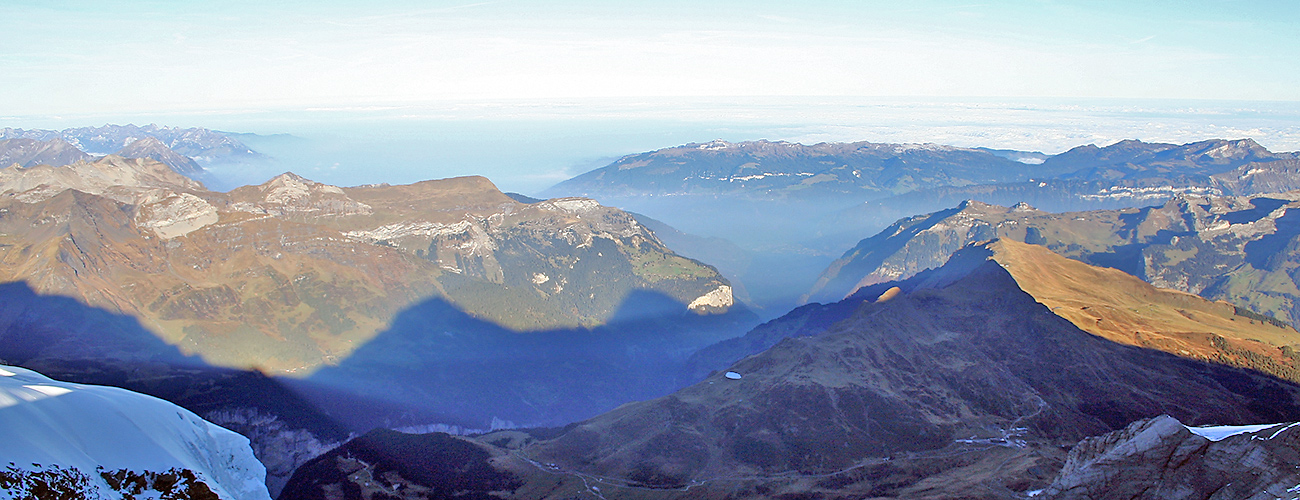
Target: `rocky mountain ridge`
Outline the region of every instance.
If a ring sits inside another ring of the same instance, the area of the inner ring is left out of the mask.
[[[177,172],[188,177],[195,177],[203,174],[204,169],[190,157],[180,154],[155,137],[149,136],[131,142],[112,154],[128,158],[145,158],[154,160],[164,163]]]
[[[833,224],[862,227],[920,213],[931,212],[969,200],[1009,206],[1021,202],[1052,212],[1115,209],[1159,204],[1178,196],[1249,196],[1289,190],[1300,184],[1300,177],[1293,172],[1298,152],[1273,153],[1250,139],[1230,140],[1216,139],[1179,145],[1127,140],[1102,148],[1091,145],[1081,146],[1048,158],[1039,165],[1041,169],[1028,180],[976,185],[938,185],[899,195],[867,202],[836,215]]]

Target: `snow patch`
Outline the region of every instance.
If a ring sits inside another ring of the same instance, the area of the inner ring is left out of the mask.
[[[1267,429],[1281,424],[1259,424],[1257,425],[1229,426],[1223,426],[1187,427],[1192,433],[1206,438],[1212,441],[1218,441],[1239,434],[1252,433]]]

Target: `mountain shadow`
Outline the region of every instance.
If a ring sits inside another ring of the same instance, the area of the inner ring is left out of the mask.
[[[720,315],[700,315],[687,311],[686,306],[659,292],[637,291],[625,298],[610,322],[600,327],[517,332],[468,314],[441,298],[428,299],[398,314],[389,327],[336,366],[324,368],[304,380],[291,382],[338,419],[356,430],[444,423],[482,429],[519,424],[558,425],[592,416],[623,403],[661,396],[676,388],[674,374],[688,354],[705,345],[742,334],[754,323],[753,314],[739,307]],[[359,406],[322,397],[340,391],[371,401]]]
[[[1276,231],[1257,240],[1247,243],[1244,247],[1246,262],[1256,269],[1264,270],[1273,268],[1278,260],[1285,261],[1286,253],[1282,251],[1300,234],[1300,210],[1288,209],[1283,215],[1275,220]]]
[[[347,431],[278,380],[258,372],[211,366],[198,357],[186,355],[145,328],[135,317],[90,306],[69,297],[40,295],[24,282],[0,283],[0,363],[32,369],[56,380],[117,387],[167,400],[250,438],[255,455],[268,467],[268,486],[274,495],[298,465],[348,436]]]

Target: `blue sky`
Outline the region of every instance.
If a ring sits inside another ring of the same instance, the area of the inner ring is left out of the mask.
[[[498,1],[476,2],[316,2],[50,1],[5,0],[0,6],[0,114],[15,117],[73,113],[230,112],[271,109],[356,108],[436,102],[690,96],[970,96],[1300,101],[1300,35],[1300,2],[1226,1],[1073,2],[1032,0],[983,3],[924,0],[904,2],[772,2],[752,1],[576,2]]]

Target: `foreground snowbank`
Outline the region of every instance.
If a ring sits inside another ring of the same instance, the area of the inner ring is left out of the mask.
[[[21,496],[35,482],[58,480],[60,488],[82,488],[81,497],[121,498],[126,490],[144,484],[145,489],[188,486],[199,481],[223,500],[267,500],[270,496],[264,484],[265,468],[256,460],[246,438],[202,419],[187,410],[166,401],[122,389],[54,381],[34,371],[0,365],[0,500]]]

